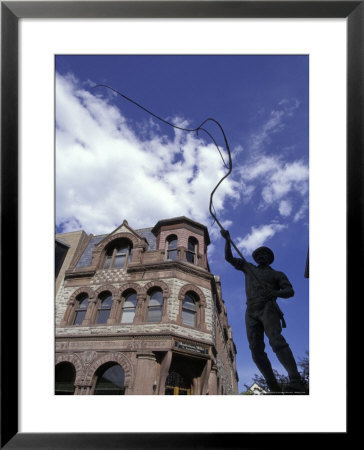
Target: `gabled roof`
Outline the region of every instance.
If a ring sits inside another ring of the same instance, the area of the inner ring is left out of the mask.
[[[122,228],[123,224],[129,229],[131,233],[132,233],[140,239],[145,239],[148,245],[147,251],[151,251],[156,249],[156,238],[152,232],[151,233],[152,228],[148,228],[133,230],[126,224],[124,224],[125,220],[122,225],[116,228],[112,233],[103,235],[93,236],[87,246],[85,250],[81,256],[78,262],[76,267],[86,267],[90,265],[92,261],[92,255],[93,249],[101,243],[104,239],[113,234],[117,234]]]
[[[127,221],[125,219],[122,224],[115,229],[110,233],[106,235],[105,236],[103,239],[96,244],[97,246],[102,244],[103,241],[110,236],[117,234],[121,232],[125,232],[133,234],[137,239],[145,239],[145,238],[136,232],[137,231],[133,229],[129,226]]]

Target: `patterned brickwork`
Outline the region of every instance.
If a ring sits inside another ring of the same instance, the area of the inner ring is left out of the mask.
[[[96,372],[106,364],[118,364],[124,369],[126,394],[153,394],[152,385],[157,383],[156,393],[164,395],[164,385],[170,365],[174,360],[176,354],[189,365],[199,361],[192,376],[198,378],[193,381],[195,394],[205,394],[208,385],[211,394],[237,394],[237,387],[235,362],[229,357],[233,344],[225,309],[217,313],[213,291],[214,278],[207,269],[206,250],[206,231],[187,220],[186,224],[173,221],[159,228],[147,228],[133,231],[126,221],[109,235],[85,237],[81,252],[61,283],[56,298],[55,318],[56,330],[56,363],[70,363],[76,370],[75,395],[92,395],[95,385]],[[108,245],[119,237],[126,238],[133,242],[133,259],[124,268],[100,269]],[[165,261],[164,251],[166,238],[171,234],[177,234],[179,247],[184,253],[187,248],[189,236],[196,238],[198,243],[199,262],[195,265],[183,259],[176,261]],[[157,286],[162,290],[164,302],[161,319],[157,322],[149,322],[149,295]],[[185,293],[194,292],[196,301],[196,320],[194,326],[182,323],[182,303]],[[131,291],[136,292],[137,305],[133,323],[122,323],[125,294]],[[107,323],[97,324],[96,319],[101,302],[100,297],[106,291],[112,293],[112,306]],[[86,316],[79,325],[73,325],[79,294],[87,294],[90,300]],[[220,287],[217,301],[222,304]],[[217,379],[222,389],[217,392]],[[227,337],[223,330],[228,330]]]

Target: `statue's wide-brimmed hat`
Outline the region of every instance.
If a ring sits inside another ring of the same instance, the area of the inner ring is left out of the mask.
[[[256,257],[259,253],[263,251],[270,255],[269,265],[270,264],[274,261],[274,255],[273,251],[270,248],[263,246],[258,248],[252,253],[252,256],[257,263],[256,258]]]

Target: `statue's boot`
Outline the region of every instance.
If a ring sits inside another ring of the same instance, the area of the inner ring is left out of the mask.
[[[271,364],[265,352],[264,351],[263,355],[257,355],[252,352],[253,359],[257,367],[262,374],[266,381],[270,392],[273,393],[281,393],[282,389],[278,383],[273,371]]]
[[[286,387],[288,391],[295,392],[305,392],[304,384],[300,375],[298,371],[296,363],[291,349],[287,346],[278,350],[276,353],[277,357],[287,372],[290,380],[290,382]]]

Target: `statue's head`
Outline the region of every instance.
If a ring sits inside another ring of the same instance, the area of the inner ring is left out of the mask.
[[[251,254],[254,259],[258,264],[263,263],[267,263],[269,266],[274,260],[274,254],[273,252],[270,248],[263,246],[258,248]]]

